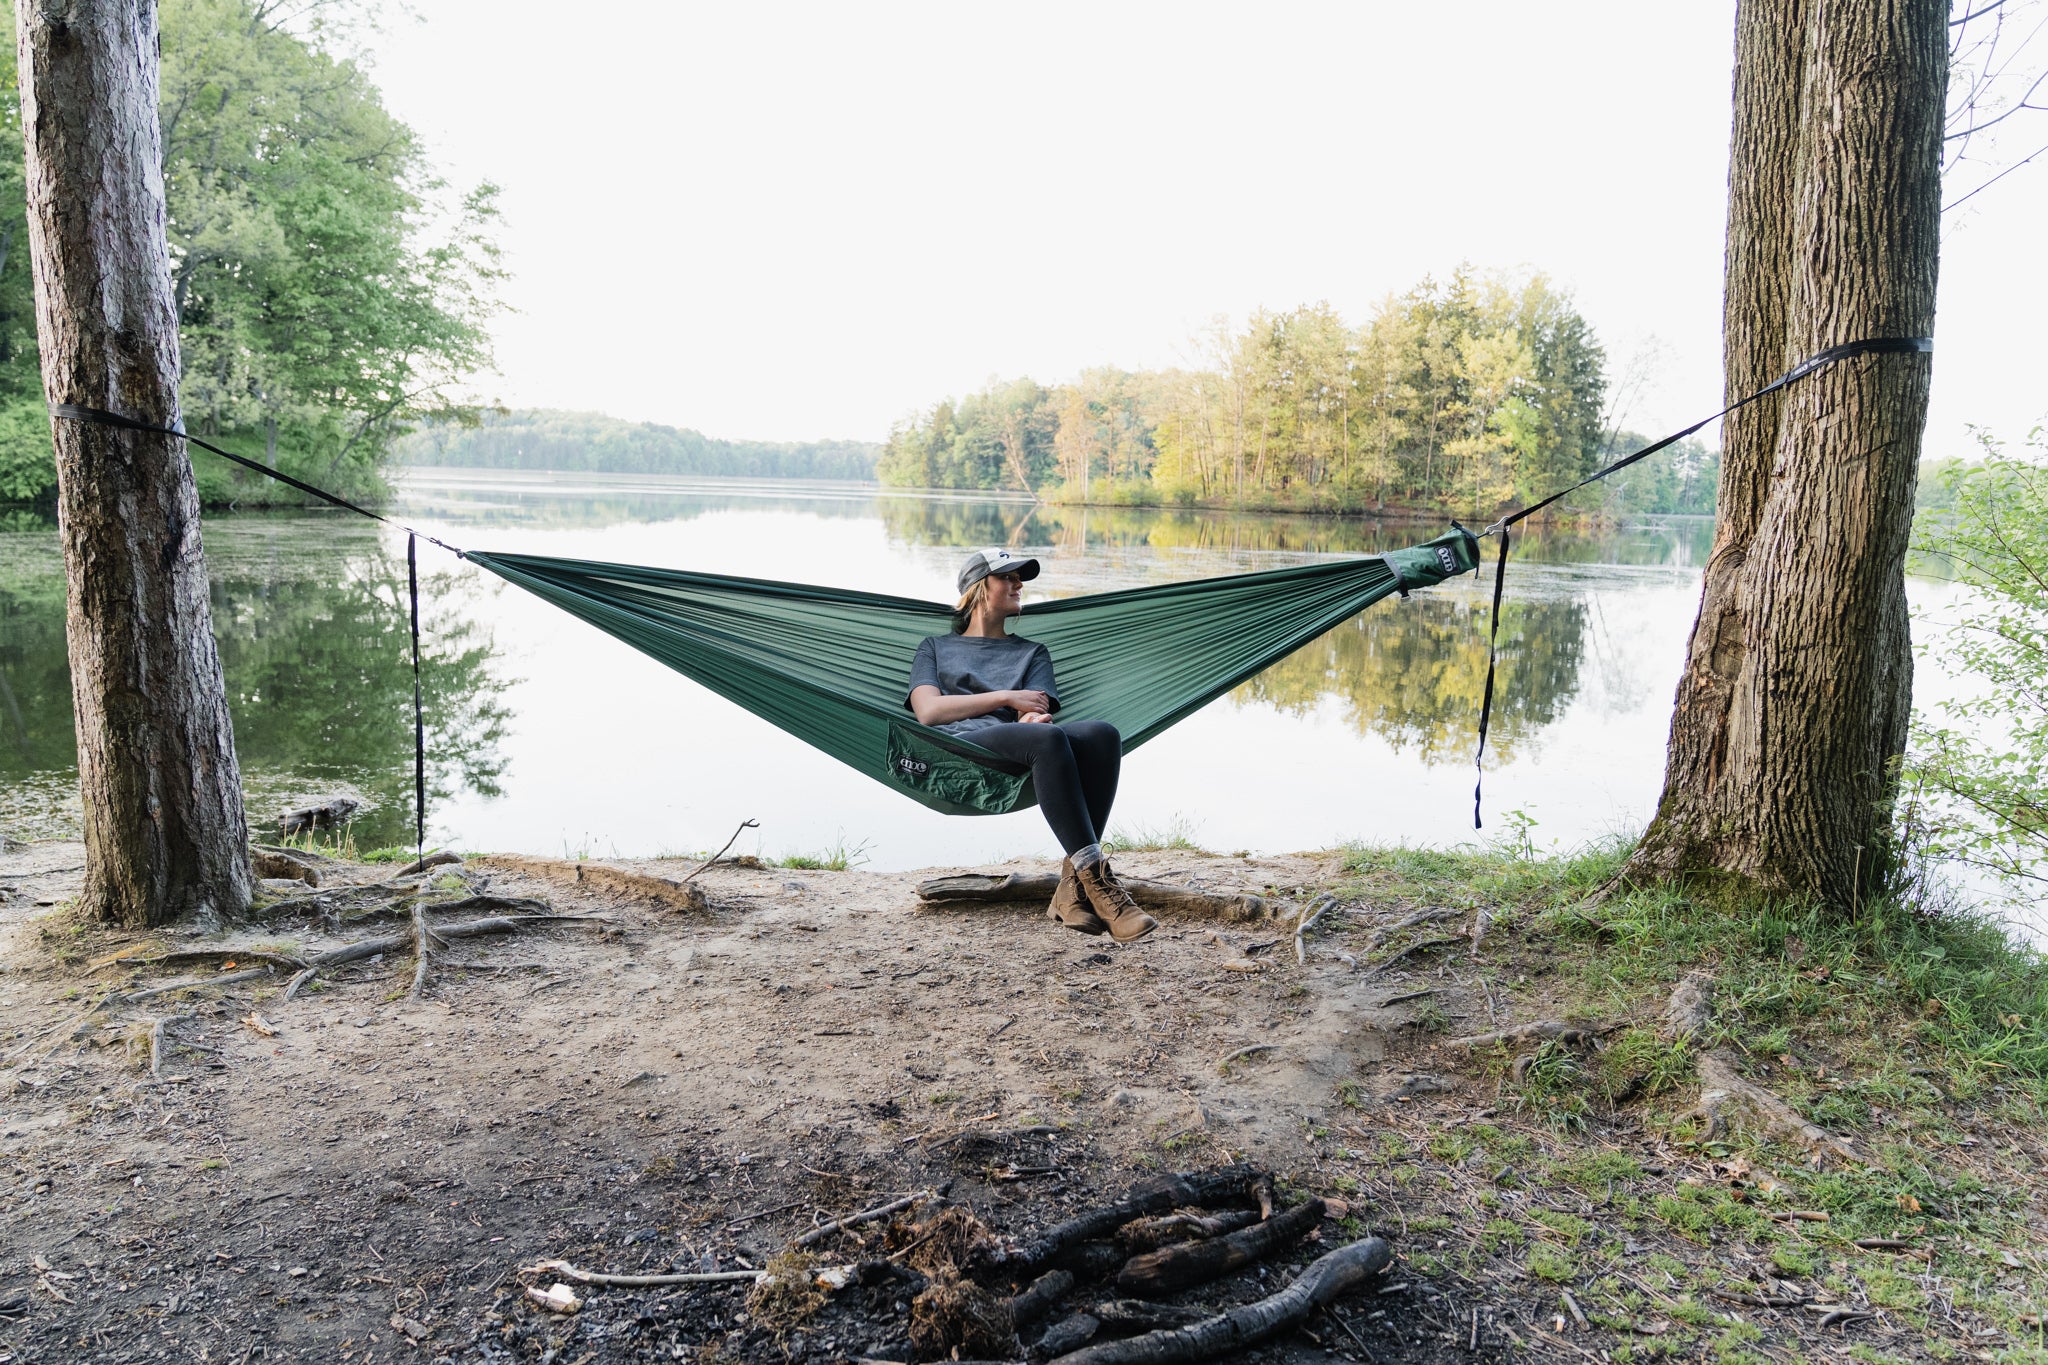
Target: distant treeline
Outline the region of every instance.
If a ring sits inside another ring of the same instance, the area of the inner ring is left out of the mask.
[[[704,436],[697,431],[658,424],[630,422],[595,413],[537,409],[485,414],[477,426],[438,422],[404,437],[396,453],[401,461],[414,464],[594,472],[854,480],[873,481],[880,445],[853,441],[794,443],[726,440]]]
[[[1594,469],[1603,452],[1626,448],[1603,425],[1606,355],[1567,295],[1541,277],[1481,276],[1463,268],[1446,281],[1428,281],[1384,301],[1362,325],[1351,326],[1326,304],[1255,314],[1242,329],[1219,327],[1207,340],[1199,368],[1144,372],[1092,369],[1072,383],[1047,388],[1028,379],[992,383],[980,393],[938,403],[892,431],[877,470],[883,483],[968,488],[1027,488],[1050,499],[1092,502],[1168,502],[1319,509],[1448,511],[1485,517],[1568,484]],[[1699,499],[1680,481],[1640,490],[1649,502]]]

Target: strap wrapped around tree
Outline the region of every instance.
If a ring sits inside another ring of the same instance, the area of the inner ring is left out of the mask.
[[[1035,803],[1027,771],[954,735],[917,724],[904,705],[910,663],[919,639],[949,630],[952,610],[944,604],[780,582],[537,556],[471,551],[466,558],[596,626],[840,760],[938,811],[996,815]],[[1045,644],[1054,658],[1064,719],[1095,719],[1117,726],[1127,752],[1293,651],[1392,593],[1433,585],[1478,568],[1477,540],[1459,529],[1410,550],[1058,600],[1027,606],[1017,633]]]

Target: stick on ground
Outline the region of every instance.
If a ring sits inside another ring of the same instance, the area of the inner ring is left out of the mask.
[[[647,1287],[669,1285],[717,1283],[760,1280],[766,1271],[730,1271],[643,1275],[596,1272],[584,1270],[562,1260],[545,1260],[523,1270],[523,1274],[555,1275],[563,1279],[591,1285],[625,1287]]]
[[[847,1216],[813,1229],[795,1239],[791,1245],[797,1248],[810,1246],[836,1231],[843,1231],[855,1226],[878,1220],[910,1207],[921,1201],[938,1197],[935,1190],[927,1189],[884,1205]]]

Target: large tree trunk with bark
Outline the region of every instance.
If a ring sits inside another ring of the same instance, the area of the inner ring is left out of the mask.
[[[1748,887],[1850,906],[1887,867],[1891,791],[1910,713],[1911,661],[1903,575],[1930,375],[1928,355],[1859,357],[1833,366],[1739,412],[1726,423],[1716,536],[1671,727],[1664,795],[1630,869],[1637,875],[1721,873]],[[1944,0],[1743,0],[1738,11],[1725,296],[1725,383],[1730,400],[1761,387],[1794,362],[1830,346],[1867,337],[1931,335],[1938,254],[1941,129],[1948,70]]]
[[[235,915],[247,908],[251,889],[240,781],[210,613],[196,490],[181,440],[58,419],[53,423],[61,536],[67,569],[67,624],[87,851],[84,903],[101,917],[137,925],[160,924],[183,915]],[[49,401],[104,409],[166,427],[178,422],[178,342],[169,271],[158,115],[157,8],[148,0],[16,0],[29,233],[44,384]]]

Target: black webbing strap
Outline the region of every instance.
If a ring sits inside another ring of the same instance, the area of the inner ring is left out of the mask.
[[[1483,760],[1495,687],[1498,636],[1504,589],[1504,575],[1511,544],[1512,526],[1588,485],[1604,479],[1692,435],[1721,418],[1841,360],[1866,355],[1932,353],[1932,337],[1884,337],[1859,340],[1824,349],[1798,363],[1769,384],[1733,402],[1711,416],[1626,455],[1568,487],[1495,522],[1485,534],[1500,534],[1489,634],[1487,674],[1483,691],[1475,757],[1474,828],[1481,829],[1481,788],[1483,784]]]
[[[414,683],[415,738],[416,852],[424,857],[425,783],[423,703],[420,664],[419,596],[416,561],[416,540],[424,539],[463,558],[466,552],[349,500],[253,460],[218,447],[175,426],[166,427],[83,405],[50,403],[51,416],[143,433],[176,437],[241,466],[342,509],[359,514],[405,531],[409,539],[407,548],[410,629]]]

